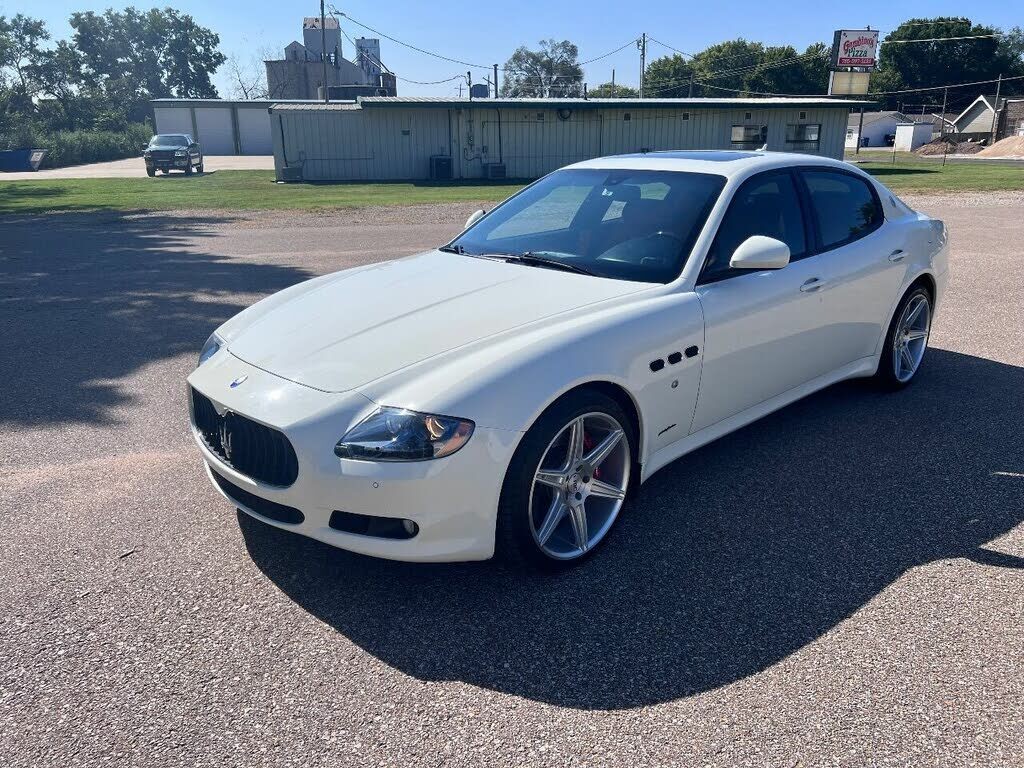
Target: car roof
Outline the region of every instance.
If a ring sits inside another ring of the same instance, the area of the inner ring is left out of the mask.
[[[714,174],[728,177],[745,176],[763,170],[781,167],[811,165],[824,165],[850,169],[848,163],[817,155],[764,151],[698,150],[670,150],[609,156],[592,159],[566,166],[573,169],[594,168],[651,170],[660,170]]]

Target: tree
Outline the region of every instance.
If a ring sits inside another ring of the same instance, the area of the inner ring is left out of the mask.
[[[900,25],[884,38],[878,71],[872,76],[871,91],[876,92],[934,87],[952,84],[996,79],[1001,73],[1003,77],[1024,74],[1024,35],[1018,27],[1004,36],[998,28],[974,23],[967,17],[912,18]],[[881,99],[888,108],[895,108],[899,102],[919,98],[936,99],[935,92],[922,91],[886,95]],[[973,86],[970,93],[971,99],[980,91],[990,90],[990,86]],[[977,39],[940,39],[940,38],[971,38]]]
[[[0,88],[4,90],[3,98],[6,108],[21,112],[32,110],[33,98],[36,94],[36,85],[32,76],[32,66],[39,54],[39,44],[50,38],[43,21],[18,14],[9,19],[0,15]]]
[[[617,84],[613,86],[611,82],[607,82],[597,86],[598,87],[588,89],[588,97],[595,98],[634,98],[638,96],[637,89]]]
[[[248,100],[253,99],[269,99],[267,79],[262,61],[252,58],[247,62],[243,62],[239,56],[233,55],[228,58],[226,66],[230,80],[231,98]]]
[[[827,92],[828,70],[828,47],[823,43],[812,44],[801,55],[791,46],[767,46],[740,38],[712,45],[688,59],[678,54],[653,60],[647,67],[645,81],[645,97],[736,96],[746,93],[821,94]]]
[[[525,47],[519,47],[507,61],[504,68],[504,76],[501,92],[502,96],[519,97],[573,97],[582,95],[583,68],[577,63],[578,47],[566,39],[560,42],[550,39],[539,42],[539,50],[533,52]]]
[[[219,35],[195,23],[192,17],[170,8],[149,10],[144,13],[130,6],[123,11],[106,10],[101,16],[91,11],[71,14],[70,24],[74,30],[74,45],[82,55],[84,80],[87,85],[99,89],[114,103],[120,102],[129,120],[142,120],[148,112],[148,99],[174,96],[182,98],[215,98],[217,94],[210,77],[226,59],[218,49]]]

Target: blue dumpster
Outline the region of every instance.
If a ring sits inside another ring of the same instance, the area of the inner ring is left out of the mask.
[[[40,149],[18,149],[14,150],[0,151],[0,171],[37,171],[48,150]]]

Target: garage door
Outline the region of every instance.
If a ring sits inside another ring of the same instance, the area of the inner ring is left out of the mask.
[[[203,153],[209,155],[235,155],[234,139],[230,107],[197,107],[195,110],[198,133],[197,139],[201,145]]]
[[[270,116],[267,107],[260,108],[238,108],[237,112],[241,149],[241,153],[247,155],[269,155],[273,154]]]
[[[164,134],[178,133],[183,134],[192,134],[193,128],[189,107],[169,107],[167,108],[154,108],[154,116],[157,133]]]

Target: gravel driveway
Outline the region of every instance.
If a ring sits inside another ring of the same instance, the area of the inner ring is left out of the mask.
[[[857,382],[838,385],[714,443],[659,472],[624,510],[620,528],[599,557],[557,580],[506,573],[490,564],[415,566],[363,559],[260,524],[231,510],[209,485],[189,435],[183,383],[209,330],[256,298],[316,274],[421,249],[456,231],[473,205],[358,211],[335,215],[57,215],[0,219],[0,516],[0,749],[4,766],[295,766],[1020,765],[1024,762],[1024,293],[1019,245],[1024,239],[1024,199],[994,195],[909,201],[949,222],[954,240],[954,278],[918,381],[902,394],[881,394]]]

